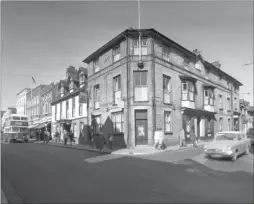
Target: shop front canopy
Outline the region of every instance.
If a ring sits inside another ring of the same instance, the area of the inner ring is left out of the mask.
[[[196,116],[203,117],[204,117],[208,119],[208,120],[212,120],[216,121],[216,120],[215,116],[216,112],[210,112],[205,110],[199,109],[184,108],[186,107],[182,108],[183,113],[184,115],[188,115],[192,117],[198,117]]]

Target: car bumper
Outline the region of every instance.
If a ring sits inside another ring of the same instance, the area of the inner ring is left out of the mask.
[[[232,157],[234,153],[233,151],[223,152],[225,151],[219,151],[205,150],[204,152],[207,156],[219,158],[228,157]]]

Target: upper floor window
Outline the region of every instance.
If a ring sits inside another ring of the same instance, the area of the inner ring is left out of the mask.
[[[120,60],[120,45],[117,45],[117,46],[113,48],[113,61],[115,62],[119,60]]]
[[[222,96],[223,95],[219,95],[219,109],[223,109]]]
[[[98,84],[94,86],[94,109],[99,109],[100,107],[100,85]]]
[[[200,71],[202,70],[202,67],[200,63],[196,63],[195,66],[196,69]]]
[[[99,71],[100,70],[99,63],[99,59],[96,59],[94,62],[94,71],[95,73]]]
[[[85,77],[84,73],[80,73],[79,78],[79,82],[80,84],[84,83],[85,79]]]
[[[66,118],[69,118],[69,100],[66,100]]]
[[[141,53],[143,55],[147,55],[148,53],[148,51],[147,38],[143,37],[141,39]],[[137,38],[138,39],[133,39],[133,51],[134,53],[132,54],[137,55],[141,54],[140,53],[139,52],[139,39]]]
[[[234,108],[237,112],[238,108],[237,103],[237,98],[235,96],[234,101]]]
[[[232,119],[228,118],[228,131],[232,130],[231,129],[231,120]]]
[[[171,103],[171,96],[170,98],[171,94],[171,78],[167,76],[164,75],[163,78],[163,97],[164,103],[169,104]]]
[[[83,114],[83,104],[81,103],[79,103],[79,116],[82,116]]]
[[[183,64],[184,68],[189,68],[189,59],[185,58],[184,57]]]
[[[74,87],[74,83],[72,79],[70,82],[70,92],[73,92]]]
[[[182,82],[182,100],[187,101],[193,101],[194,103],[194,96],[195,90],[194,83],[191,81],[184,81],[186,82]]]
[[[75,105],[75,98],[76,97],[72,98],[72,117],[75,117],[76,116],[75,111],[76,110],[75,107],[76,103]]]
[[[227,98],[228,106],[228,111],[232,110],[231,109],[231,101],[229,97]]]
[[[148,90],[147,75],[147,71],[134,71],[134,100],[137,101],[148,101]]]
[[[119,75],[113,78],[113,85],[114,97],[113,104],[117,104],[118,101],[121,100],[121,76]]]
[[[162,50],[162,58],[167,61],[170,61],[170,53],[169,48],[165,47],[163,47]]]
[[[221,132],[223,129],[223,118],[220,118],[219,121],[219,131]]]
[[[214,94],[212,89],[207,89],[205,90],[204,91],[204,105],[209,105],[214,106]]]

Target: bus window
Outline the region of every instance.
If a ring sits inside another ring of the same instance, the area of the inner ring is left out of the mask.
[[[18,116],[12,116],[12,120],[20,120],[20,117]]]
[[[19,127],[12,127],[12,132],[19,132]]]

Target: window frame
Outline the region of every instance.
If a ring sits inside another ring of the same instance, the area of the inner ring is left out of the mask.
[[[98,72],[100,69],[99,62],[99,58],[98,58],[93,61],[93,65],[94,73]]]
[[[144,70],[146,71],[133,71],[133,87],[134,91],[133,89],[134,92],[134,102],[147,102],[148,100],[148,92],[149,94],[148,87],[148,71]],[[146,100],[137,100],[137,98],[135,93],[136,93],[135,89],[138,88],[147,88],[146,95]],[[146,85],[142,85],[142,74],[145,73],[146,75]],[[139,74],[139,85],[136,84],[136,79],[135,81],[136,77],[135,79],[136,74]]]
[[[222,94],[219,94],[219,109],[222,110],[223,108],[223,101]]]
[[[120,44],[116,45],[113,49],[113,61],[115,62],[120,60],[120,55],[121,51],[120,48]],[[117,58],[116,60],[116,56],[119,56],[118,60]]]
[[[121,85],[122,87],[121,82],[121,74],[120,74],[114,77],[113,78],[113,105],[116,105],[116,94],[117,92],[121,92],[122,95],[121,88],[122,88]],[[118,83],[117,89],[116,87],[116,83]]]
[[[111,115],[112,124],[113,134],[117,134],[124,133],[124,113],[123,111],[119,111],[117,112],[112,112]],[[119,122],[116,121],[116,117],[118,115],[122,116],[121,117],[121,121]],[[121,130],[119,131],[117,131],[117,124],[120,124],[121,128]],[[112,118],[114,118],[115,116],[115,119]]]
[[[148,55],[148,38],[146,37],[141,37],[141,55]],[[133,55],[135,55],[135,56],[139,55],[140,51],[139,53],[139,38],[134,38],[132,39]],[[138,49],[138,54],[136,54],[135,53],[135,49]],[[143,49],[146,49],[146,53],[143,53]],[[145,45],[144,43],[145,41]]]
[[[182,101],[188,101],[195,102],[195,83],[189,80],[183,80],[181,83],[182,87],[181,88],[181,93]],[[190,99],[190,93],[194,94],[193,95],[193,99]],[[187,99],[182,99],[184,98],[183,95],[185,94],[187,95]],[[186,90],[184,90],[184,86],[186,83]],[[194,90],[191,90],[192,89]]]
[[[66,103],[66,118],[69,118],[69,100],[67,98]]]
[[[206,89],[204,89],[204,104],[205,106],[209,105],[210,106],[214,106],[214,90],[210,88]],[[206,95],[207,92],[207,97]],[[207,100],[207,104],[206,102]]]
[[[81,103],[79,103],[79,116],[83,116],[83,104]]]
[[[76,108],[76,101],[74,96],[72,99],[72,117],[76,117],[76,110],[75,112]]]
[[[100,84],[96,84],[95,86],[94,84],[94,110],[100,109]],[[97,109],[95,105],[97,103],[98,103],[99,103],[99,107]]]
[[[228,107],[228,111],[231,111],[231,101],[230,97],[227,97],[227,101],[228,105],[227,103]]]
[[[164,114],[164,132],[165,134],[170,133],[172,133],[172,112],[170,111],[166,111],[165,109]],[[169,131],[166,130],[166,127],[168,126],[166,126],[168,122],[166,120],[167,114],[170,114],[168,115],[170,119],[169,122],[170,127],[169,125]]]
[[[172,95],[171,91],[172,93],[171,77],[166,75],[163,75],[163,103],[166,104],[171,104],[172,102],[171,93]],[[169,102],[165,101],[165,95],[168,95],[169,97]],[[168,84],[166,86],[165,82],[166,84],[166,80],[168,80]],[[169,89],[165,87],[168,87],[169,84]]]

